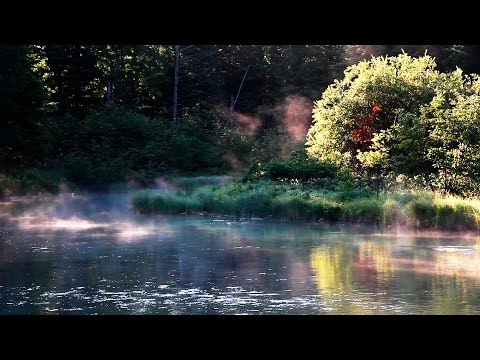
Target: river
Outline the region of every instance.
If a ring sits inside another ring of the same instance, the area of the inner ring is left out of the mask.
[[[149,216],[132,214],[129,204],[130,193],[96,193],[84,195],[70,194],[18,198],[0,203],[0,314],[475,314],[480,313],[480,238],[460,234],[418,233],[338,226],[315,223],[294,223],[277,220],[247,219],[207,216]]]

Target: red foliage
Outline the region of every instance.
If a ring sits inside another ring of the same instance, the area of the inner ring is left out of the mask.
[[[381,109],[378,104],[374,104],[372,109],[372,113],[367,117],[360,115],[355,116],[356,123],[356,127],[350,131],[353,136],[355,143],[359,144],[363,148],[368,148],[371,142],[374,133],[378,131],[375,121]]]

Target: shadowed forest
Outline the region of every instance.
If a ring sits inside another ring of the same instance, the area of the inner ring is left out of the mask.
[[[114,183],[127,183],[140,186],[150,185],[161,174],[205,174],[244,173],[253,162],[267,162],[273,159],[288,159],[292,151],[304,148],[306,135],[312,121],[311,113],[315,102],[335,79],[342,79],[344,70],[349,66],[374,56],[400,54],[403,50],[413,56],[423,56],[425,52],[434,57],[439,71],[448,72],[460,67],[465,73],[479,72],[478,47],[474,46],[338,45],[246,46],[148,45],[35,45],[29,46],[9,45],[0,47],[0,112],[2,116],[0,135],[0,188],[3,195],[58,190],[58,184],[67,184],[71,187],[101,188]],[[176,117],[174,121],[175,72],[177,68]]]
[[[142,212],[186,213],[207,211],[246,216],[284,216],[291,219],[356,220],[371,223],[408,223],[423,227],[451,226],[444,218],[459,217],[452,222],[471,229],[480,223],[479,207],[474,197],[479,194],[480,158],[480,112],[479,47],[459,45],[432,46],[386,45],[244,45],[217,46],[213,45],[37,45],[27,46],[9,45],[0,47],[0,111],[2,115],[0,153],[0,191],[3,196],[83,189],[100,190],[116,186],[134,188],[152,187],[179,176],[234,175],[242,180],[232,185],[204,189],[192,194],[166,194],[156,198],[141,192],[134,200],[135,209]]]

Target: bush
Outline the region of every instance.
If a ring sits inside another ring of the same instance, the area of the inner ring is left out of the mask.
[[[433,227],[436,223],[436,211],[434,202],[422,197],[413,200],[407,204],[406,210],[409,217],[414,226],[420,228],[429,228]]]
[[[44,193],[57,193],[59,189],[59,185],[63,178],[61,173],[54,171],[45,171],[34,169],[26,169],[22,170],[17,170],[6,173],[0,174],[0,197],[15,195],[20,195]]]
[[[436,223],[439,228],[444,229],[456,229],[461,230],[478,227],[476,219],[476,211],[475,207],[468,203],[457,198],[450,197],[450,198],[437,199],[435,203],[436,217]]]
[[[309,182],[324,180],[334,180],[339,174],[339,168],[331,163],[308,158],[304,149],[294,152],[289,160],[283,160],[275,159],[264,165],[255,160],[243,178],[243,182],[250,181],[256,181],[262,179],[277,181],[286,181]]]
[[[380,200],[375,198],[368,198],[366,199],[357,199],[346,203],[344,209],[344,216],[347,221],[352,222],[359,222],[369,224],[380,224],[383,216],[383,209],[382,204]]]
[[[111,106],[99,111],[92,111],[83,119],[73,117],[68,114],[60,118],[50,119],[49,125],[52,141],[51,148],[55,149],[52,166],[61,169],[70,181],[86,186],[102,187],[115,182],[135,181],[143,185],[150,185],[159,174],[170,172],[189,174],[202,172],[207,174],[224,172],[230,168],[224,156],[228,144],[235,140],[235,134],[226,130],[225,126],[213,112],[194,110],[184,116],[175,124],[166,119],[153,119],[117,106]]]
[[[427,56],[415,58],[402,54],[394,57],[376,57],[346,68],[342,81],[336,81],[327,88],[313,110],[313,123],[307,135],[307,151],[309,156],[324,161],[329,161],[349,167],[356,173],[362,174],[370,179],[378,191],[382,187],[382,179],[392,179],[402,175],[412,183],[427,183],[431,188],[454,194],[468,196],[480,193],[479,179],[480,147],[480,129],[478,125],[478,114],[480,110],[480,76],[473,74],[465,76],[460,69],[449,73],[437,72],[434,58]],[[391,181],[387,181],[387,185],[396,185]],[[417,203],[419,212],[422,205]]]

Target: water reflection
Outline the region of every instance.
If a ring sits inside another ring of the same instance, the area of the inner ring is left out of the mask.
[[[134,216],[129,210],[129,194],[99,194],[72,197],[68,194],[53,198],[32,198],[0,205],[0,313],[43,314],[57,313],[88,314],[311,314],[333,313],[338,314],[471,314],[480,312],[480,239],[474,235],[456,234],[452,236],[402,232],[383,233],[359,228],[333,227],[317,224],[195,216]]]
[[[425,244],[425,238],[416,236],[384,234],[380,238],[378,234],[371,240],[366,237],[354,246],[348,242],[340,245],[328,246],[323,245],[313,249],[310,258],[312,268],[316,272],[317,287],[325,302],[331,304],[335,312],[346,313],[390,313],[390,311],[401,313],[425,313],[448,314],[479,313],[480,305],[478,300],[480,275],[480,251],[478,251],[478,239],[472,239],[463,246],[442,245],[443,239],[430,239],[430,244]]]

